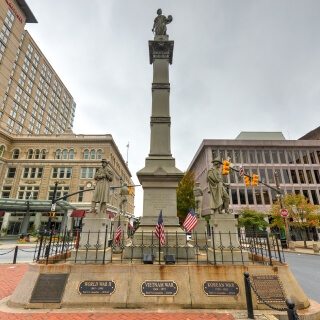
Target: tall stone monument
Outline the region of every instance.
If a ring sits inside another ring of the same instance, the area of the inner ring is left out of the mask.
[[[176,168],[175,161],[171,152],[171,142],[170,133],[171,123],[169,99],[170,95],[169,70],[169,64],[172,64],[174,41],[169,41],[169,37],[166,33],[166,25],[172,21],[172,16],[164,17],[160,8],[154,23],[155,36],[153,41],[149,41],[149,48],[150,64],[153,64],[152,105],[150,124],[151,135],[150,142],[150,152],[148,156],[145,160],[145,167],[137,172],[137,176],[142,186],[144,194],[143,203],[143,217],[141,218],[140,227],[136,232],[134,238],[134,244],[142,244],[142,234],[144,238],[143,243],[146,243],[146,239],[155,229],[160,211],[162,209],[165,230],[169,235],[168,242],[172,233],[180,234],[181,240],[185,242],[185,235],[179,225],[179,220],[177,216],[177,202],[176,191],[179,183],[183,176],[183,172]]]

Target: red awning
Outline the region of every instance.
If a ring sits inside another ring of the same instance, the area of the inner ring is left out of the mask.
[[[1,211],[0,212],[0,217],[4,216],[5,212]]]
[[[77,218],[83,218],[85,215],[85,210],[73,210],[73,212],[72,212],[70,217]]]
[[[115,216],[112,212],[107,210],[107,214],[108,214],[110,218],[114,218]]]

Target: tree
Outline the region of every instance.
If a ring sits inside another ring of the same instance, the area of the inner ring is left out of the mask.
[[[244,208],[238,212],[239,216],[238,221],[238,228],[243,227],[250,228],[254,233],[256,237],[257,237],[259,229],[260,230],[262,230],[270,224],[265,220],[266,214],[264,214],[255,210],[248,208],[250,207],[245,207],[247,208]]]
[[[177,191],[177,211],[179,219],[180,224],[184,223],[185,218],[188,213],[190,209],[195,207],[195,201],[193,193],[193,189],[195,184],[195,177],[194,172],[188,171],[184,173],[184,175],[178,186]]]
[[[289,223],[290,225],[302,230],[303,237],[304,243],[304,247],[307,248],[307,228],[318,226],[320,225],[320,207],[309,203],[309,200],[302,194],[294,194],[286,194],[283,199],[284,208],[288,210],[290,220]],[[281,217],[280,210],[280,203],[279,201],[271,206],[270,212],[273,219],[271,226],[276,226],[280,228],[284,226],[284,218]]]

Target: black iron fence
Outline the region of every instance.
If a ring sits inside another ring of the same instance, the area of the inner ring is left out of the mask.
[[[59,262],[104,264],[109,263],[156,263],[160,264],[167,263],[170,256],[171,262],[185,264],[212,264],[216,265],[223,264],[258,264],[273,265],[276,260],[279,264],[285,262],[284,256],[280,240],[276,234],[271,234],[266,231],[256,236],[240,231],[236,233],[216,233],[212,227],[209,233],[192,232],[191,237],[182,231],[174,233],[165,232],[166,242],[161,246],[154,232],[136,232],[132,237],[128,237],[126,232],[122,232],[120,238],[114,230],[110,231],[107,226],[104,231],[94,232],[82,232],[78,231],[71,233],[66,231],[58,233],[54,231],[41,233],[37,242],[34,254],[34,261],[41,263],[55,263]]]

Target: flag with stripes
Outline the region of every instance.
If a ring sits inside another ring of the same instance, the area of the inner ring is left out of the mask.
[[[198,222],[193,208],[191,208],[183,224],[184,228],[185,228],[186,232],[191,232],[196,226]]]
[[[120,217],[119,215],[118,226],[116,231],[115,242],[116,244],[120,242],[121,238],[121,228]]]
[[[128,225],[130,229],[134,232],[135,230],[134,226],[129,222],[129,224]]]
[[[162,210],[161,210],[158,218],[158,222],[156,226],[155,233],[156,237],[159,239],[161,247],[165,242],[166,241],[165,237],[164,226],[162,215]]]

